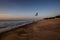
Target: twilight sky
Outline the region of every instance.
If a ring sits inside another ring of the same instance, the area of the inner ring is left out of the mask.
[[[49,17],[53,16],[60,15],[60,0],[0,0],[0,19],[4,19],[2,20],[7,19],[28,19],[35,18],[36,11],[37,12],[40,14],[36,17],[40,18]]]

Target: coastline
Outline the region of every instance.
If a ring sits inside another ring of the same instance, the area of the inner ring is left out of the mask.
[[[14,29],[19,28],[26,25],[33,23],[31,22],[27,23],[24,23],[20,25],[15,26],[11,28],[4,28],[0,29],[0,34],[6,32]]]
[[[9,31],[5,32],[1,34],[0,35],[0,40],[19,40],[17,39],[22,40],[60,40],[60,18],[54,18],[56,19],[52,19],[44,20],[46,19],[39,21],[35,22],[25,25],[15,29],[13,29]]]

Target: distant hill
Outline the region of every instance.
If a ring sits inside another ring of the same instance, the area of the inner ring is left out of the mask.
[[[58,16],[55,16],[55,18],[60,18],[60,15],[56,15]]]
[[[60,18],[60,15],[58,15],[54,17],[44,18],[45,19],[49,19]]]

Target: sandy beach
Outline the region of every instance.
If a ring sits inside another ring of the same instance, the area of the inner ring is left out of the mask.
[[[40,21],[35,22],[22,26],[18,28],[13,29],[9,31],[1,33],[0,36],[0,40],[60,40],[60,18],[56,18],[54,19],[44,19]]]

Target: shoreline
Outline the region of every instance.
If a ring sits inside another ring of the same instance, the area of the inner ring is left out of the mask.
[[[0,34],[0,40],[19,40],[17,39],[22,40],[60,40],[60,18],[55,18],[57,19],[51,19],[45,20],[45,19],[40,21],[34,22],[31,23],[17,28],[13,29],[9,31],[7,31],[3,33]]]
[[[18,25],[15,27],[10,28],[6,28],[0,29],[0,34],[6,32],[19,28],[20,28],[26,25],[33,23],[34,22],[30,22],[28,23],[24,23],[20,25]]]

